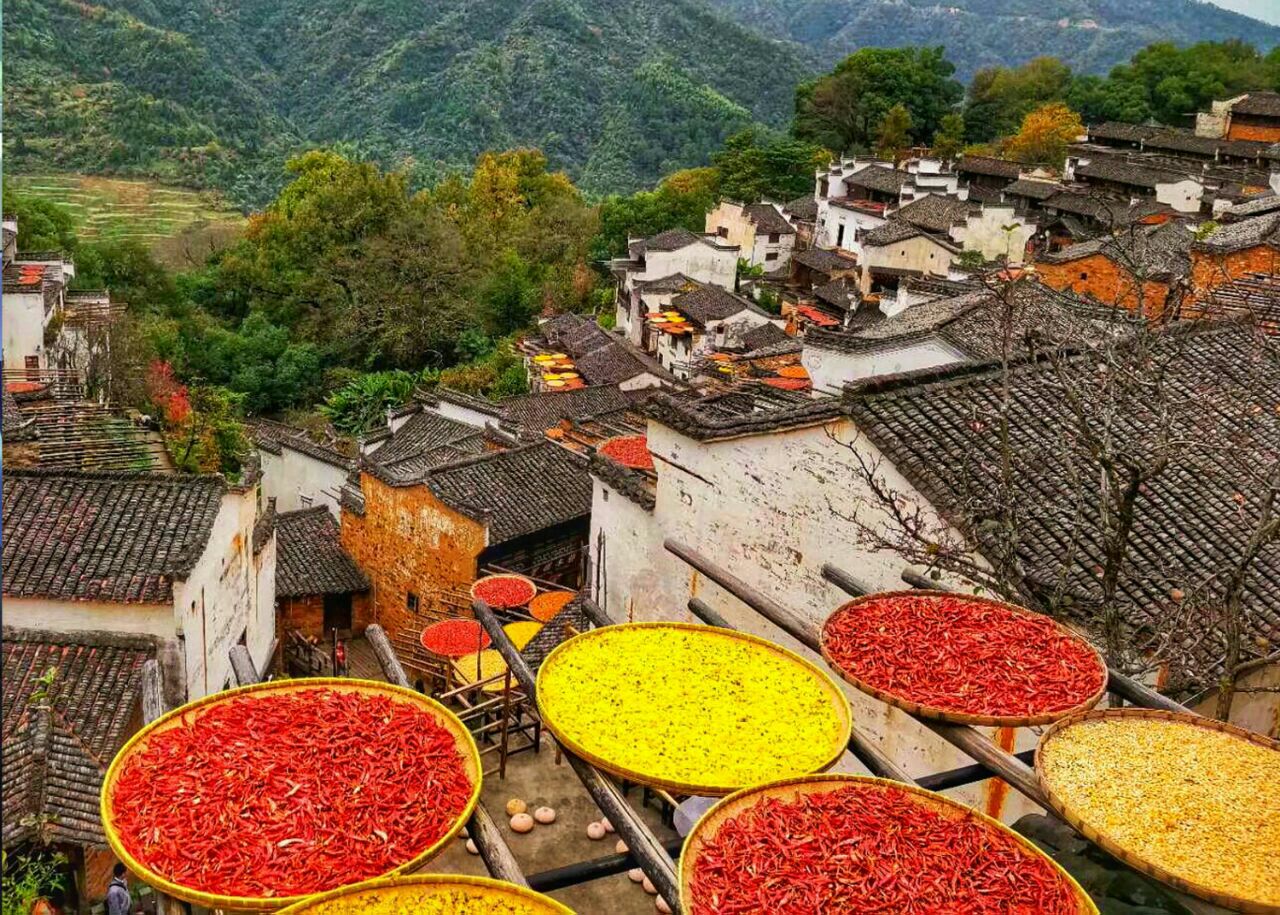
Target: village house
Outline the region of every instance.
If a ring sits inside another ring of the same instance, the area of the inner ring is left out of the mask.
[[[1161,314],[1172,287],[1187,275],[1190,269],[1189,251],[1195,239],[1191,226],[1182,221],[1170,221],[1162,224],[1136,226],[1130,230],[1073,245],[1044,255],[1036,262],[1036,272],[1041,281],[1053,288],[1088,296],[1102,303],[1122,306],[1155,317]]]
[[[785,203],[782,207],[783,215],[794,228],[796,232],[797,246],[811,246],[814,242],[817,220],[818,203],[813,195],[806,195]]]
[[[326,506],[336,518],[340,492],[346,478],[355,465],[355,460],[335,448],[318,443],[302,429],[259,418],[250,420],[247,424],[259,456],[262,474],[261,488],[264,499],[273,500],[278,511],[285,513],[318,505]]]
[[[1198,136],[1193,129],[1147,124],[1133,124],[1121,122],[1106,122],[1088,127],[1087,138],[1090,144],[1161,156],[1166,163],[1171,159],[1204,164],[1221,164],[1263,168],[1267,168],[1267,149],[1271,144],[1260,141]]]
[[[936,236],[904,221],[892,220],[870,232],[862,239],[862,255],[860,259],[860,289],[863,295],[895,289],[903,277],[949,277],[952,260],[962,250],[949,240]]]
[[[802,362],[817,392],[838,395],[848,383],[870,378],[988,360],[999,357],[1003,335],[996,321],[998,296],[1008,296],[1012,341],[1019,352],[1028,331],[1064,340],[1079,339],[1089,333],[1098,312],[1082,302],[1026,279],[1003,287],[970,289],[958,295],[941,295],[887,315],[882,310],[877,319],[846,329],[812,328],[805,335]]]
[[[50,360],[50,348],[56,340],[61,328],[67,286],[74,276],[74,264],[55,254],[20,255],[11,243],[6,245],[2,281],[3,360],[6,377],[40,380],[56,365]]]
[[[6,624],[54,632],[90,631],[148,635],[162,640],[160,655],[170,701],[176,704],[236,685],[228,653],[237,644],[245,646],[259,671],[267,670],[275,648],[275,533],[259,524],[259,484],[252,474],[241,484],[229,485],[221,476],[142,473],[87,473],[5,469],[3,484],[3,597]]]
[[[500,567],[575,587],[581,582],[590,507],[590,482],[583,457],[546,439],[528,444],[439,461],[439,447],[387,466],[365,457],[352,481],[343,489],[341,524],[342,546],[371,581],[372,619],[394,634],[468,606],[467,588],[488,566]]]
[[[975,155],[964,155],[957,162],[955,168],[960,184],[961,196],[967,200],[977,202],[999,201],[1002,190],[1015,181],[1021,176],[1021,167],[1016,163],[995,157]]]
[[[736,288],[737,262],[742,252],[738,246],[723,243],[715,234],[701,235],[682,228],[668,230],[643,240],[635,239],[628,241],[628,256],[611,261],[610,268],[618,281],[615,322],[616,329],[634,345],[641,345],[643,307],[640,298],[642,284],[679,274],[692,280],[732,291]]]
[[[631,337],[625,338],[605,330],[590,316],[563,314],[543,321],[539,328],[541,336],[526,338],[520,345],[532,391],[553,391],[590,385],[617,385],[628,391],[673,384],[675,379],[652,354],[653,341],[646,338],[649,311],[661,307],[681,291],[700,288],[700,284],[681,275],[677,278],[667,278],[654,284],[661,292],[650,292],[647,283],[640,283],[633,292],[637,308],[633,320]],[[544,366],[539,359],[551,359],[554,365]]]
[[[307,637],[324,640],[336,632],[341,639],[360,635],[373,620],[369,580],[342,547],[340,529],[335,513],[323,504],[312,507],[281,513],[276,517],[277,552],[276,575],[276,595],[278,611],[278,630],[282,637],[296,631]]]
[[[995,402],[1000,397],[998,363],[956,365],[874,381],[834,399],[782,392],[755,382],[700,397],[657,394],[646,404],[648,445],[656,467],[650,479],[595,459],[591,538],[593,579],[598,601],[617,620],[683,620],[689,598],[700,597],[732,625],[806,653],[799,644],[694,570],[677,562],[663,544],[669,540],[686,545],[815,626],[848,598],[821,575],[826,562],[849,571],[871,590],[901,589],[904,558],[867,537],[867,530],[883,530],[895,523],[870,488],[867,467],[919,523],[945,529],[971,472],[995,473],[1001,463],[990,454],[998,437],[974,417],[977,404]],[[1136,529],[1135,572],[1122,583],[1124,620],[1137,632],[1155,623],[1151,610],[1168,604],[1169,592],[1149,588],[1218,565],[1221,550],[1237,550],[1248,532],[1220,507],[1231,502],[1225,479],[1176,474],[1152,482],[1154,505]],[[853,690],[850,695],[858,726],[909,773],[932,771],[963,761],[910,717]],[[1020,503],[1046,507],[1033,513],[1024,542],[1027,568],[1052,567],[1081,533],[1072,531],[1073,511],[1057,505],[1053,477],[1061,463],[1045,459],[1042,476],[1017,480]],[[1014,377],[1014,431],[1021,448],[1046,451],[1068,407],[1053,392],[1053,370],[1046,362],[1030,362]],[[1193,385],[1210,384],[1240,351],[1238,326],[1205,331],[1181,351],[1178,377]],[[1188,662],[1182,696],[1195,703],[1210,702],[1205,685],[1215,677],[1213,623],[1191,620],[1186,638],[1204,649]],[[1280,594],[1271,584],[1276,557],[1269,554],[1251,592],[1251,636],[1273,636],[1280,624]],[[1265,733],[1274,732],[1275,694],[1253,693],[1238,698],[1232,720]],[[1009,820],[1030,808],[1020,799],[976,785],[960,791],[963,798]],[[1070,567],[1069,582],[1082,607],[1097,599],[1092,554]],[[1273,663],[1249,674],[1246,683],[1273,683],[1278,671]],[[1254,431],[1274,436],[1274,424],[1262,414]],[[1035,745],[1035,734],[1017,733],[1018,749]],[[1167,540],[1169,530],[1179,531],[1176,548]],[[1019,469],[1038,462],[1020,460]]]
[[[739,248],[741,258],[751,267],[761,266],[767,271],[773,271],[786,266],[796,242],[796,231],[777,204],[769,202],[746,204],[723,200],[706,215],[706,232],[712,234]]]
[[[776,319],[749,300],[712,286],[704,286],[671,299],[669,316],[649,319],[649,327],[646,333],[646,343],[651,344],[661,365],[679,379],[688,381],[695,361],[699,356],[724,347],[730,326],[740,332],[746,328],[772,323]]]
[[[1191,246],[1191,281],[1194,297],[1199,303],[1211,300],[1214,288],[1250,274],[1280,274],[1280,210],[1223,225]]]
[[[1143,161],[1129,161],[1120,156],[1094,153],[1083,154],[1077,153],[1067,157],[1064,173],[1065,180],[1078,182],[1120,198],[1151,198],[1181,213],[1193,214],[1201,212],[1205,190],[1204,182],[1191,174],[1191,169],[1180,170]]]
[[[100,791],[108,763],[141,725],[141,674],[144,663],[161,657],[161,641],[156,635],[23,628],[6,624],[3,630],[3,848],[8,855],[38,849],[61,853],[66,859],[64,889],[66,911],[86,911],[104,899],[116,857],[107,844],[99,815]]]
[[[1028,243],[1037,230],[1035,223],[1017,214],[1012,205],[971,202],[953,197],[927,194],[889,213],[889,219],[908,223],[916,228],[950,241],[965,250],[981,254],[984,260],[1016,265],[1022,263]]]
[[[1280,142],[1280,93],[1259,91],[1212,103],[1210,111],[1197,113],[1195,132],[1197,136],[1235,140],[1249,140],[1272,144]]]

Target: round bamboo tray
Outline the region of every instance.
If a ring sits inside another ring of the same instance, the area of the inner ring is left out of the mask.
[[[468,901],[493,907],[493,911],[506,911],[502,906],[524,906],[533,915],[574,915],[573,911],[555,900],[527,888],[494,879],[460,875],[427,874],[376,879],[312,896],[283,910],[279,915],[393,915],[415,911],[413,906],[435,894],[466,893]]]
[[[461,685],[469,685],[506,672],[507,666],[498,649],[485,649],[484,651],[469,654],[452,660],[451,665]],[[479,690],[486,693],[500,693],[506,690],[506,678],[484,684]],[[512,682],[514,688],[515,682],[513,677]],[[477,653],[480,657],[477,663]]]
[[[769,799],[792,801],[803,796],[826,793],[851,785],[872,785],[897,789],[911,795],[916,803],[953,819],[969,818],[1012,838],[1029,853],[1048,861],[1075,897],[1080,915],[1098,915],[1099,910],[1088,895],[1075,879],[1033,843],[1002,823],[971,808],[937,793],[915,786],[877,777],[835,774],[821,774],[778,781],[740,791],[725,798],[705,813],[686,838],[679,861],[680,897],[682,912],[693,913],[693,875],[697,857],[707,843],[714,838],[723,824],[759,802]]]
[[[427,849],[382,876],[392,876],[419,868],[445,848],[469,820],[480,797],[483,770],[478,749],[470,733],[458,718],[436,701],[413,690],[381,682],[343,678],[309,678],[262,683],[231,689],[196,700],[167,713],[144,727],[121,748],[107,769],[100,794],[100,817],[110,849],[131,871],[146,883],[165,894],[208,908],[250,911],[274,911],[309,897],[305,895],[270,897],[238,897],[209,893],[173,882],[152,870],[129,853],[116,830],[112,796],[116,781],[131,753],[141,751],[153,736],[194,721],[203,711],[215,705],[243,697],[322,689],[387,696],[396,700],[410,703],[432,714],[442,726],[452,732],[473,786],[469,800],[448,831]]]
[[[549,590],[539,594],[529,602],[528,607],[529,612],[533,619],[543,623],[549,622],[566,606],[576,598],[576,592],[569,591]]]
[[[571,652],[578,651],[595,640],[622,632],[665,629],[693,632],[706,639],[720,639],[751,646],[776,657],[805,672],[828,698],[838,727],[828,752],[812,767],[811,772],[825,771],[837,762],[846,750],[852,731],[852,711],[840,687],[818,667],[800,656],[767,640],[749,634],[694,624],[671,622],[647,622],[623,624],[588,631],[565,641],[550,653],[539,668],[536,684],[540,717],[549,730],[569,750],[597,767],[626,780],[679,793],[703,796],[722,796],[744,788],[744,784],[726,784],[712,781],[698,782],[678,781],[651,771],[645,771],[578,740],[545,706],[544,689],[557,674],[558,666]],[[599,693],[598,683],[565,683],[565,687]],[[679,674],[686,677],[695,672],[683,670]],[[672,708],[667,713],[680,711]]]
[[[1239,912],[1275,915],[1280,912],[1280,906],[1240,897],[1181,877],[1147,860],[1105,832],[1089,824],[1054,787],[1045,772],[1044,750],[1053,740],[1072,727],[1091,720],[1120,718],[1165,720],[1228,734],[1240,740],[1280,752],[1280,742],[1230,724],[1192,714],[1161,710],[1132,708],[1090,711],[1056,723],[1042,735],[1035,753],[1035,770],[1038,781],[1053,810],[1081,834],[1130,867],[1184,892],[1210,902]]]
[[[543,623],[537,621],[521,620],[504,625],[503,629],[518,651],[523,651],[543,627]]]
[[[1103,674],[1101,686],[1084,701],[1070,708],[1033,715],[1015,716],[983,715],[967,713],[918,703],[870,684],[845,670],[834,660],[828,650],[825,623],[822,631],[820,649],[824,660],[841,678],[861,691],[890,705],[916,716],[956,724],[999,727],[1020,727],[1050,724],[1092,708],[1105,696],[1107,686],[1106,665],[1096,648],[1076,633],[1056,621],[1017,605],[989,598],[964,595],[965,600],[996,606],[1019,615],[1047,619],[1062,633],[1089,649]],[[876,599],[899,596],[943,596],[955,598],[956,593],[922,589],[912,589],[901,591],[877,592],[856,598],[843,604],[829,616],[829,620],[844,609]]]
[[[420,635],[420,643],[427,652],[439,658],[450,659],[460,657],[490,648],[491,638],[478,621],[465,618],[456,618],[435,623],[423,629]],[[477,645],[464,651],[455,652],[442,650],[439,646],[434,646],[430,636],[438,627],[455,626],[461,625],[475,632]]]
[[[496,609],[510,609],[526,605],[530,601],[537,595],[537,589],[535,583],[525,576],[512,573],[503,573],[483,577],[477,580],[470,586],[469,593],[473,600],[484,600],[477,596],[476,589],[486,583],[501,580],[512,580],[524,583],[529,588],[529,596],[522,603],[505,605],[489,604]]]

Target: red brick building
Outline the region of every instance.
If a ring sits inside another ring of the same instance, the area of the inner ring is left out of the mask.
[[[1280,212],[1272,212],[1222,226],[1192,246],[1190,253],[1192,286],[1197,304],[1202,307],[1212,307],[1215,289],[1251,275],[1269,275],[1280,274]]]

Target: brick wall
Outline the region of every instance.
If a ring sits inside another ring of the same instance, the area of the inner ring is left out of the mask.
[[[1035,267],[1042,282],[1054,289],[1092,296],[1101,302],[1109,304],[1122,304],[1131,311],[1139,307],[1139,282],[1129,271],[1099,253],[1065,263],[1039,263]],[[1164,305],[1170,289],[1166,283],[1148,280],[1141,283],[1141,301],[1148,314],[1157,314]]]
[[[328,635],[323,631],[324,609],[324,595],[309,595],[301,597],[283,597],[278,600],[278,630],[281,634],[296,628],[306,635],[323,639]],[[370,623],[375,622],[373,602],[369,592],[352,594],[352,615],[353,635],[360,635]]]
[[[392,487],[367,474],[360,474],[366,510],[362,518],[344,509],[341,516],[342,544],[372,582],[372,619],[393,634],[411,621],[406,605],[409,592],[417,594],[423,611],[436,608],[435,595],[445,589],[467,589],[476,576],[477,558],[486,546],[486,528],[439,502],[425,485]]]
[[[1280,125],[1274,124],[1260,124],[1240,123],[1233,116],[1226,138],[1234,140],[1247,140],[1271,143],[1280,142]]]
[[[1195,297],[1198,301],[1207,298],[1214,288],[1248,273],[1280,273],[1280,251],[1265,244],[1226,255],[1193,250],[1191,254],[1192,266],[1192,283]]]

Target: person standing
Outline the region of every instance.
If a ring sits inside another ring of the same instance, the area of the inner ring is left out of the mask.
[[[124,863],[118,862],[113,867],[113,878],[109,885],[106,898],[106,915],[131,915],[132,898],[125,878],[126,870]]]

